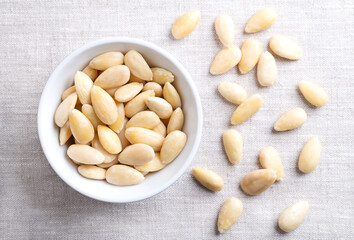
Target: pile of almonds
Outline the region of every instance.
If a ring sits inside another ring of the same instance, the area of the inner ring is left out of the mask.
[[[239,73],[246,74],[257,66],[257,79],[260,85],[264,87],[272,86],[277,80],[277,68],[275,59],[269,51],[262,52],[261,42],[253,38],[246,39],[243,43],[241,49],[234,45],[234,24],[231,17],[223,14],[217,17],[215,21],[215,31],[220,41],[224,46],[215,57],[210,67],[210,74],[215,75],[223,74],[238,65]],[[253,171],[245,175],[240,184],[243,191],[249,195],[256,195],[265,191],[276,181],[282,181],[284,177],[284,171],[280,155],[274,147],[268,146],[261,150],[259,159],[263,169]],[[251,117],[262,107],[263,101],[259,93],[249,96],[246,90],[241,86],[232,82],[223,81],[218,84],[218,92],[229,102],[238,105],[231,117],[231,124],[236,125],[245,121]],[[283,211],[278,220],[279,227],[286,232],[292,231],[302,223],[308,213],[309,203],[301,200]],[[239,219],[243,210],[242,202],[238,198],[232,197],[225,201],[220,210],[217,223],[219,232],[224,233]],[[302,56],[302,49],[296,42],[285,36],[276,34],[270,38],[269,46],[273,53],[280,57],[292,60],[299,60]],[[301,172],[308,173],[314,170],[318,165],[321,149],[321,143],[317,137],[311,137],[303,147],[298,161],[298,167]],[[243,154],[243,139],[241,133],[234,129],[228,129],[223,134],[223,142],[225,151],[229,161],[233,164],[239,164]],[[282,115],[274,124],[274,131],[287,131],[300,127],[307,119],[307,113],[301,107],[295,107]],[[277,14],[272,8],[264,8],[255,13],[247,23],[245,29],[245,33],[256,33],[269,27],[277,20]],[[298,83],[299,90],[308,102],[317,108],[326,104],[328,100],[328,95],[319,85],[303,80]],[[200,11],[192,11],[183,15],[173,24],[172,35],[177,39],[183,38],[193,31],[199,23],[200,17]],[[213,192],[222,190],[224,182],[221,176],[211,170],[203,168],[194,168],[192,172],[194,177],[205,187]]]
[[[74,163],[78,165],[78,172],[87,179],[104,180],[111,184],[122,186],[137,184],[144,180],[144,175],[161,170],[175,159],[183,149],[187,140],[187,136],[182,130],[184,122],[184,117],[180,95],[173,85],[174,76],[171,72],[161,68],[151,68],[140,53],[135,50],[130,50],[124,55],[120,52],[107,52],[93,58],[87,67],[75,74],[74,85],[64,91],[62,95],[62,101],[56,110],[54,118],[56,125],[60,127],[59,138],[60,145],[64,145],[73,136],[75,143],[70,145],[67,150],[67,154]]]

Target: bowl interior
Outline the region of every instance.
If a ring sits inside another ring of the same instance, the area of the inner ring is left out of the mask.
[[[200,101],[192,80],[182,65],[166,52],[155,46],[140,40],[132,39],[121,39],[114,38],[99,41],[92,43],[77,50],[70,55],[58,66],[49,79],[42,94],[38,115],[38,124],[40,140],[45,154],[49,162],[58,175],[68,184],[81,193],[88,196],[99,200],[111,202],[128,202],[140,200],[154,195],[168,187],[181,176],[192,160],[198,147],[201,135],[201,123],[202,121]],[[60,101],[62,92],[73,84],[73,78],[76,71],[84,68],[93,57],[105,52],[115,50],[126,52],[131,49],[135,49],[141,53],[148,62],[150,66],[157,66],[170,70],[176,77],[174,84],[181,96],[183,103],[183,109],[185,117],[185,121],[183,131],[187,134],[188,139],[185,147],[179,156],[174,161],[161,171],[147,175],[146,179],[140,184],[132,186],[114,186],[103,181],[89,180],[79,175],[76,165],[67,157],[66,153],[67,147],[59,145],[58,136],[58,127],[54,124],[53,117],[56,109]]]

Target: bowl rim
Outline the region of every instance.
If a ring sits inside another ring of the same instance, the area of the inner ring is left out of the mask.
[[[37,114],[37,126],[40,143],[45,156],[50,165],[55,172],[65,183],[78,192],[86,196],[103,202],[120,203],[135,202],[149,198],[165,190],[179,179],[190,165],[194,158],[199,146],[202,134],[202,128],[203,118],[201,101],[195,84],[189,73],[179,61],[169,53],[161,48],[154,44],[140,39],[125,37],[108,37],[110,38],[105,38],[91,42],[77,49],[64,58],[65,59],[59,63],[49,77],[42,91]],[[130,43],[140,45],[151,49],[166,57],[181,71],[186,80],[186,84],[190,87],[196,102],[197,120],[197,128],[195,132],[195,141],[192,143],[193,145],[188,157],[180,169],[167,181],[155,190],[150,192],[151,193],[138,197],[133,197],[128,200],[123,200],[115,199],[113,202],[111,199],[107,199],[103,196],[96,195],[82,189],[73,184],[71,180],[65,177],[51,159],[51,154],[46,146],[46,142],[43,135],[43,131],[41,122],[42,120],[41,116],[45,114],[44,107],[44,94],[48,89],[47,87],[58,72],[62,71],[62,68],[76,56],[90,49],[100,45],[108,44],[109,43]]]

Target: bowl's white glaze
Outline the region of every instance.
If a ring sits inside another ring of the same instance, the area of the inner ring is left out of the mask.
[[[181,63],[168,53],[155,45],[141,40],[129,38],[109,38],[93,42],[75,51],[67,57],[59,65],[51,75],[42,93],[38,111],[38,129],[40,141],[44,152],[50,164],[57,174],[70,186],[79,192],[89,197],[99,200],[109,202],[131,202],[141,200],[152,196],[164,190],[176,181],[185,171],[192,161],[197,151],[202,133],[202,109],[199,96],[193,81],[188,73]],[[141,53],[148,62],[150,66],[158,66],[169,70],[174,73],[176,79],[174,83],[182,98],[185,121],[183,131],[189,136],[185,147],[178,157],[174,161],[161,171],[147,175],[146,179],[141,183],[137,185],[124,187],[111,185],[104,181],[89,180],[79,175],[76,165],[72,163],[66,154],[67,146],[59,146],[58,135],[59,129],[54,123],[53,117],[56,109],[61,99],[61,95],[64,90],[73,84],[73,78],[76,71],[84,68],[93,57],[105,52],[115,50],[126,52],[131,49],[135,49]]]

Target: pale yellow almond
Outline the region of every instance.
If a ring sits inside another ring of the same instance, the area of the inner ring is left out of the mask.
[[[90,142],[94,137],[94,129],[89,119],[82,113],[79,110],[75,109],[69,114],[69,118],[70,128],[72,133],[75,139],[81,144],[86,144]]]
[[[89,65],[91,68],[99,70],[103,70],[103,71],[109,68],[110,67],[118,65],[122,65],[124,60],[124,55],[120,52],[106,52],[92,59]]]
[[[172,34],[175,39],[180,39],[185,37],[191,33],[197,26],[200,20],[201,15],[199,10],[194,10],[184,14],[177,19],[173,25],[171,30]]]
[[[142,83],[132,82],[133,83],[129,83],[121,87],[116,91],[114,95],[115,99],[119,102],[127,102],[131,100],[140,93],[140,92],[143,88],[144,85]]]
[[[168,82],[171,83],[174,81],[174,74],[173,76],[172,72],[166,70],[166,69],[155,67],[156,68],[151,68],[151,69],[153,73],[153,81],[159,84],[163,85]]]
[[[299,157],[298,166],[300,171],[304,173],[308,173],[314,170],[317,166],[318,165],[321,153],[321,144],[318,138],[319,137],[312,137],[304,146]]]
[[[258,32],[264,30],[269,27],[275,22],[277,18],[277,14],[274,9],[270,8],[264,8],[255,13],[248,22],[245,28],[245,32],[248,33],[253,33]]]
[[[79,100],[81,103],[82,104],[89,104],[91,103],[91,99],[90,94],[93,83],[93,82],[89,76],[88,76],[84,73],[80,71],[77,71],[76,75],[75,73],[74,83],[75,81],[75,87]]]
[[[147,98],[155,96],[155,94],[153,90],[147,90],[149,91],[142,92],[135,97],[127,103],[126,102],[125,109],[125,113],[128,118],[130,118],[132,117],[139,112],[146,110],[147,108],[145,101]]]
[[[274,124],[274,130],[279,131],[285,131],[294,129],[300,127],[305,122],[307,118],[307,114],[306,113],[302,108],[298,107],[296,107],[283,114]]]
[[[261,166],[265,169],[271,169],[275,171],[277,176],[277,181],[282,181],[284,177],[284,171],[282,162],[280,156],[278,152],[274,147],[270,146],[266,147],[261,150],[259,158]]]
[[[109,163],[113,161],[117,158],[117,154],[112,154],[106,151],[101,144],[97,136],[96,135],[92,141],[92,147],[98,150],[103,154],[105,158],[103,162],[104,163]]]
[[[153,160],[155,156],[155,154],[154,149],[148,145],[140,143],[136,144],[135,144],[127,146],[118,156],[118,161],[123,164],[130,165],[142,165],[147,163]]]
[[[229,162],[235,165],[239,163],[242,157],[243,153],[243,140],[242,136],[238,131],[233,129],[230,129],[223,132],[223,141],[224,149],[228,158]]]
[[[92,141],[88,142],[84,144],[81,144],[78,140],[74,138],[74,143],[77,144],[86,145],[91,146]]]
[[[166,137],[167,131],[167,129],[165,125],[161,120],[158,125],[151,130],[163,136],[164,137]]]
[[[130,82],[136,82],[145,84],[147,82],[144,80],[139,78],[132,74],[131,75],[129,81]]]
[[[299,82],[299,88],[301,92],[307,101],[313,105],[317,107],[320,107],[324,105],[328,102],[328,95],[323,88],[316,84],[312,83],[308,81],[303,80]]]
[[[180,153],[183,149],[185,145],[187,140],[187,136],[184,132],[177,130],[175,130],[167,135],[163,142],[160,153],[160,155],[162,163],[167,164],[172,162]]]
[[[97,70],[92,68],[89,65],[87,66],[81,71],[91,78],[92,82],[93,81],[97,78],[98,74],[98,71]]]
[[[69,122],[68,120],[64,125],[64,126],[60,128],[59,135],[59,141],[60,145],[64,145],[69,139],[72,135]]]
[[[125,117],[124,104],[122,103],[117,103],[117,107],[118,115],[117,119],[114,123],[109,125],[109,126],[114,132],[118,133],[123,129]]]
[[[102,125],[97,126],[97,130],[99,141],[103,147],[106,151],[112,154],[117,154],[122,151],[122,148],[120,140],[117,134],[112,130],[106,126]]]
[[[123,149],[130,144],[128,140],[126,139],[125,134],[126,127],[125,127],[128,121],[127,117],[126,119],[125,117],[122,130],[118,133],[118,136],[120,140],[122,146],[122,150]]]
[[[144,128],[151,129],[155,128],[160,122],[160,120],[158,116],[155,112],[149,111],[143,111],[136,114],[127,122],[126,127],[126,128],[133,127],[140,127]]]
[[[219,51],[215,57],[210,67],[210,74],[215,75],[219,75],[224,73],[230,70],[238,64],[241,58],[242,54],[239,48],[234,46],[230,47],[226,47]]]
[[[222,177],[213,171],[208,169],[202,168],[193,168],[192,173],[196,180],[202,185],[211,191],[217,192],[215,191],[221,191],[223,187],[224,183]]]
[[[106,181],[111,184],[121,186],[125,186],[134,185],[138,184],[144,180],[144,175],[135,169],[131,167],[123,165],[113,165],[107,170],[106,175]]]
[[[176,89],[172,84],[167,82],[164,86],[163,89],[163,97],[167,102],[171,104],[172,108],[175,109],[182,106],[182,102],[179,94]]]
[[[123,85],[129,81],[130,76],[130,72],[128,67],[124,65],[120,65],[116,66],[113,66],[107,69],[98,76],[94,83],[94,85],[98,86],[104,89],[109,89],[119,87]]]
[[[106,169],[114,165],[118,164],[118,160],[116,157],[114,160],[108,163],[105,163],[97,164],[98,167],[104,168]]]
[[[142,91],[153,90],[155,92],[155,96],[157,97],[161,97],[162,95],[162,89],[161,85],[155,82],[149,82],[145,84],[142,90]]]
[[[175,130],[182,130],[184,122],[184,115],[182,109],[178,107],[171,115],[170,119],[167,126],[167,133],[169,133]]]
[[[297,60],[301,58],[303,54],[303,52],[301,48],[296,42],[285,36],[281,35],[273,35],[270,40],[269,45],[272,51],[277,55],[284,58],[291,60]]]
[[[118,116],[118,112],[116,104],[112,97],[105,91],[101,88],[97,86],[93,85],[91,92],[91,95],[92,105],[97,117],[104,123],[107,124],[112,124],[117,121]]]
[[[102,125],[103,124],[101,120],[97,117],[92,106],[88,104],[83,104],[81,108],[82,113],[89,119],[95,130],[96,130],[98,125]]]
[[[270,169],[260,169],[251,172],[245,175],[241,181],[241,187],[244,192],[249,195],[255,195],[259,194],[263,192],[267,189],[274,183],[277,178],[277,175],[275,171]]]
[[[72,86],[68,88],[63,92],[61,97],[62,101],[65,99],[70,95],[71,95],[71,94],[76,92],[75,87],[76,86]]]
[[[171,104],[164,99],[163,98],[155,97],[150,97],[145,100],[145,103],[150,110],[154,112],[162,119],[168,119],[171,115],[173,111]]]
[[[217,225],[219,233],[224,233],[232,227],[237,221],[240,217],[243,211],[243,206],[242,202],[238,198],[232,197],[228,199],[227,199],[222,206],[219,212],[218,217]]]
[[[103,180],[104,178],[105,180],[106,170],[100,167],[89,165],[81,165],[78,167],[78,171],[80,174],[81,175],[86,178],[98,180]]]
[[[260,43],[258,40],[251,38],[245,40],[241,48],[242,55],[241,59],[238,64],[239,69],[241,74],[245,74],[249,72],[254,68],[257,63],[262,52],[262,48]]]
[[[232,46],[234,43],[234,23],[232,19],[229,15],[222,14],[218,16],[215,21],[215,29],[221,43],[226,47],[232,47]]]
[[[158,133],[148,129],[137,127],[130,127],[125,130],[125,136],[130,143],[133,144],[141,143],[146,144],[152,147],[155,151],[159,151],[161,148],[162,144],[164,140],[164,137]]]
[[[231,119],[231,124],[235,125],[241,123],[245,121],[254,115],[261,107],[263,103],[262,97],[258,94],[256,94],[251,96],[242,102],[236,109],[233,113]]]
[[[265,52],[261,54],[257,67],[257,79],[260,85],[265,87],[270,86],[276,82],[277,78],[277,68],[275,60],[271,53],[267,51],[265,51]]]
[[[149,66],[141,54],[135,50],[131,50],[126,53],[125,58],[125,63],[126,65],[130,70],[132,74],[143,80],[151,81],[153,78],[153,74]]]
[[[161,162],[160,155],[159,153],[155,153],[155,156],[153,160],[145,164],[141,165],[137,165],[133,166],[136,167],[134,168],[141,172],[155,172],[160,170],[164,168],[166,165]]]
[[[113,99],[115,95],[115,92],[121,87],[117,87],[115,88],[105,89],[106,93],[107,92]]]
[[[143,171],[138,171],[142,174],[143,174],[144,178],[149,172]]]
[[[54,116],[54,120],[57,126],[61,127],[65,126],[64,125],[67,121],[70,113],[75,107],[77,100],[77,94],[75,93],[73,93],[63,100],[59,105],[56,111]]]
[[[307,215],[309,209],[309,205],[307,201],[300,201],[292,205],[283,211],[279,217],[278,222],[278,224],[279,228],[286,232],[290,232],[296,229],[305,219]]]
[[[221,95],[228,101],[235,104],[240,104],[247,99],[248,95],[247,91],[240,85],[235,83],[225,81],[221,81],[218,86],[218,90]]]
[[[103,163],[104,159],[104,157],[102,153],[91,146],[78,144],[74,144],[70,145],[67,151],[67,155],[74,161],[80,164],[91,164],[91,165]]]

